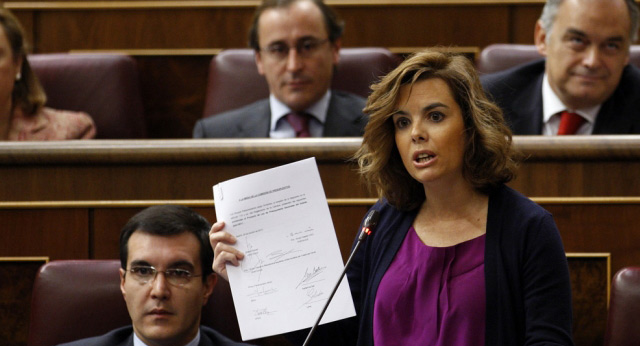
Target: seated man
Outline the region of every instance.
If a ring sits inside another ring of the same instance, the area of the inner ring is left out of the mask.
[[[255,51],[255,60],[260,74],[265,76],[270,92],[270,97],[240,108],[209,117],[198,121],[193,132],[194,138],[267,137],[276,138],[299,137],[350,137],[362,135],[366,120],[362,112],[365,102],[364,98],[348,93],[330,89],[334,68],[338,62],[343,26],[331,9],[320,0],[265,0],[256,11],[250,31],[250,45]]]
[[[104,335],[64,344],[66,346],[141,346],[172,345],[176,346],[243,345],[227,338],[210,328],[200,325],[201,311],[212,292],[217,279],[212,269],[213,252],[209,243],[208,233],[210,226],[206,219],[187,207],[172,205],[150,207],[133,216],[120,233],[121,282],[120,286],[133,324],[114,330]]]
[[[637,38],[638,28],[638,8],[634,0],[548,0],[535,27],[534,39],[538,50],[547,59],[527,64],[505,71],[483,76],[481,80],[485,89],[503,109],[505,118],[516,135],[597,134],[640,134],[640,68],[628,65],[630,46]]]

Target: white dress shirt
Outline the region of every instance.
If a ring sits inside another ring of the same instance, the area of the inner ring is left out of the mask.
[[[542,91],[543,115],[543,135],[557,135],[558,130],[560,123],[560,112],[567,110],[567,111],[577,113],[587,120],[578,129],[576,133],[578,135],[588,135],[592,133],[596,117],[600,109],[601,105],[597,105],[593,107],[581,109],[570,109],[564,105],[554,92],[549,83],[546,72],[543,78]]]
[[[287,114],[291,113],[291,109],[286,105],[280,101],[272,94],[270,94],[270,106],[271,114],[270,137],[273,138],[291,138],[296,137],[294,130],[285,118]],[[331,92],[329,89],[322,98],[306,110],[304,111],[312,116],[309,122],[309,130],[312,137],[322,137],[323,132],[329,106],[329,102],[331,97]]]
[[[148,346],[139,338],[135,332],[133,334],[133,346]],[[199,344],[200,338],[200,330],[199,328],[196,337],[184,346],[196,346]]]

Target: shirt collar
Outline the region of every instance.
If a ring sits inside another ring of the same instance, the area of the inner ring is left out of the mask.
[[[554,115],[565,110],[568,110],[579,114],[587,120],[590,124],[594,124],[597,115],[601,107],[601,104],[592,107],[579,109],[570,109],[563,104],[551,87],[546,72],[543,77],[542,92],[543,114],[543,122],[547,123],[551,118]]]
[[[306,113],[310,114],[322,124],[324,124],[327,116],[331,94],[331,90],[327,90],[327,92],[315,103],[305,110]],[[270,94],[269,98],[270,100],[271,120],[270,118],[271,131],[275,130],[279,119],[290,113],[291,109],[286,105],[276,98],[274,94]]]
[[[197,336],[184,346],[196,346],[199,344],[200,338],[200,329],[198,328]],[[148,346],[139,338],[135,332],[133,334],[133,346]]]

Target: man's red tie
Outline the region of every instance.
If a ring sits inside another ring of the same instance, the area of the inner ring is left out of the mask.
[[[586,120],[586,119],[576,113],[571,113],[564,110],[561,114],[561,119],[557,135],[570,135],[575,134],[578,129]]]
[[[309,130],[309,120],[310,116],[305,113],[292,112],[286,115],[286,119],[290,124],[296,133],[296,137],[311,137]]]

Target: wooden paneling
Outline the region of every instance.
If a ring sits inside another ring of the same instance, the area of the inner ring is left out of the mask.
[[[2,208],[0,212],[0,256],[4,257],[11,256],[45,256],[54,259],[84,259],[89,258],[88,248],[89,242],[90,212],[86,209],[69,208],[59,209],[40,208],[18,209],[8,209]]]
[[[205,96],[207,85],[208,69],[213,55],[195,55],[157,56],[149,55],[147,56],[135,56],[139,70],[141,92],[147,127],[147,131],[154,138],[191,138],[194,125],[202,116],[205,102]]]
[[[183,1],[164,2],[142,1],[78,1],[74,2],[64,1],[34,2],[8,1],[5,6],[15,12],[32,36],[36,52],[56,52],[87,49],[130,49],[231,48],[246,47],[248,29],[254,9],[259,1],[201,1],[197,2]],[[532,31],[544,1],[327,1],[345,21],[344,46],[412,46],[416,47],[440,45],[449,46],[485,46],[492,43],[532,43]],[[525,41],[513,41],[527,37]]]
[[[408,5],[400,6],[337,7],[336,10],[345,21],[344,46],[381,46],[385,47],[408,46],[478,46],[483,47],[492,43],[500,42],[504,43],[508,42],[511,9],[507,6],[493,5],[469,5],[465,6],[437,5]]]
[[[606,252],[611,253],[611,260],[612,276],[618,270],[626,266],[640,265],[640,235],[637,224],[637,218],[640,213],[640,198],[623,199],[567,199],[560,198],[556,199],[535,199],[540,204],[552,214],[562,237],[566,252]]]
[[[93,259],[119,259],[119,235],[122,228],[131,217],[144,208],[132,206],[131,207],[109,208],[96,208],[93,212],[93,226],[92,228],[93,240],[90,245]]]
[[[14,142],[0,142],[0,195],[4,201],[44,201],[85,200],[212,199],[212,186],[221,181],[310,157],[316,157],[327,198],[370,198],[376,195],[368,191],[360,179],[355,163],[346,161],[357,149],[361,142],[359,138],[338,139],[316,138],[276,140],[267,139],[217,140],[213,139],[165,140],[108,140],[22,143]],[[561,137],[521,136],[514,138],[514,146],[521,151],[526,159],[519,169],[518,176],[510,185],[527,196],[534,197],[624,196],[639,196],[640,187],[640,136],[580,136]]]
[[[562,161],[527,161],[521,166],[518,177],[509,185],[529,196],[636,196],[640,190],[640,181],[637,177],[640,172],[640,162],[633,160],[629,161],[623,160],[597,160],[584,162]]]
[[[38,30],[34,38],[35,47],[38,52],[63,51],[85,49],[182,48],[219,48],[242,47],[247,45],[246,35],[253,9],[249,8],[225,8],[224,10],[202,9],[156,9],[120,10],[116,9],[100,10],[62,10],[39,12],[36,23],[37,28],[56,28],[57,30]]]
[[[606,330],[606,319],[608,308],[610,280],[609,254],[585,253],[568,253],[568,260],[572,292],[573,318],[573,339],[575,345],[586,346],[600,346],[604,344],[604,337]]]
[[[0,256],[47,256],[53,260],[82,258],[109,259],[118,257],[118,238],[120,230],[129,218],[146,206],[167,203],[176,203],[190,206],[215,223],[215,211],[212,199],[200,200],[171,200],[48,202],[0,202],[0,224],[11,225],[13,232],[0,232],[0,244],[5,244],[0,250]],[[565,252],[611,253],[612,274],[625,266],[638,265],[640,261],[640,234],[637,230],[636,219],[640,212],[640,197],[617,198],[613,197],[580,197],[576,198],[532,198],[552,213],[562,236]],[[345,260],[358,230],[359,221],[376,199],[348,199],[329,199],[329,206],[341,251]],[[44,231],[32,223],[24,223],[25,216],[38,220],[39,225],[48,223],[51,230]],[[68,219],[81,219],[83,222],[69,222]]]
[[[492,42],[495,43],[507,43],[530,44],[534,44],[534,39],[533,37],[535,24],[540,16],[542,8],[542,6],[538,4],[532,4],[528,5],[524,4],[516,8],[512,7],[510,8],[509,33],[508,41],[502,42]]]
[[[147,199],[203,199],[212,198],[212,186],[218,182],[278,165],[314,156],[318,159],[322,180],[332,183],[325,186],[325,193],[332,198],[366,196],[364,187],[359,183],[352,164],[345,163],[345,159],[352,154],[358,139],[331,140],[325,139],[294,141],[287,140],[195,140],[144,141],[85,141],[45,143],[0,143],[0,161],[0,173],[3,178],[0,182],[0,194],[5,201],[14,200],[124,200]]]
[[[63,165],[55,167],[0,167],[2,178],[0,194],[7,200],[114,200],[143,198],[147,199],[195,198],[202,199],[212,197],[212,186],[219,182],[267,168],[271,168],[274,164],[239,163],[227,164],[205,163],[201,164],[189,163],[163,164],[84,165]],[[350,166],[338,163],[323,165],[320,171],[324,181],[331,181],[334,176],[336,180],[324,187],[327,195],[338,197],[347,197],[351,192],[355,196],[363,196],[365,189],[357,182],[357,177]]]

